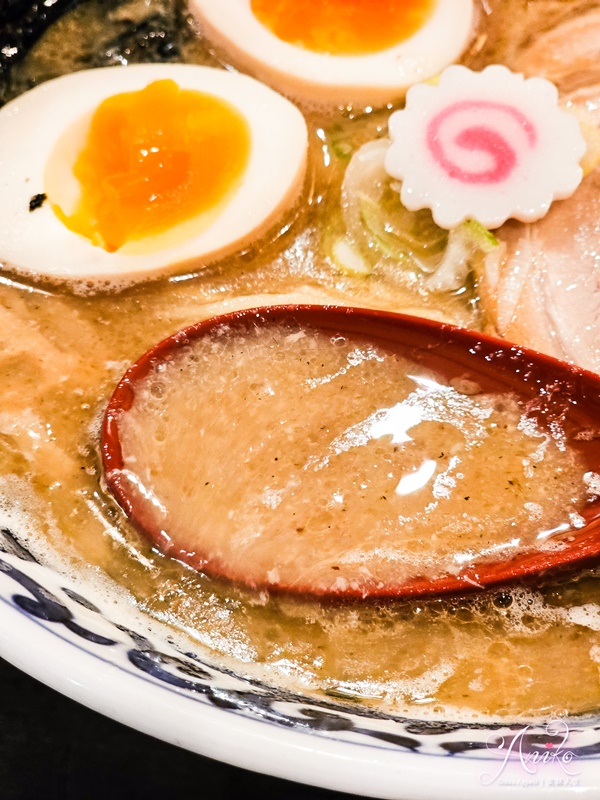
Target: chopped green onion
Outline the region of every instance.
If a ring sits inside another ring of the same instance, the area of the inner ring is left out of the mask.
[[[370,266],[357,249],[351,245],[349,241],[343,237],[339,237],[333,243],[331,250],[333,259],[337,267],[346,274],[351,275],[366,275],[370,274],[372,270]]]

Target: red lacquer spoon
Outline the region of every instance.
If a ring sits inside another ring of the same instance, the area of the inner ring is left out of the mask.
[[[213,318],[185,329],[156,345],[127,371],[108,404],[102,431],[102,456],[106,483],[132,523],[162,552],[210,575],[261,589],[327,598],[392,598],[469,591],[526,578],[538,578],[549,572],[590,564],[600,558],[600,500],[592,495],[581,507],[578,527],[564,525],[552,538],[553,548],[533,548],[507,558],[485,556],[456,571],[410,575],[397,578],[358,577],[356,570],[348,580],[342,571],[328,582],[311,577],[312,570],[301,571],[291,580],[281,576],[277,556],[296,546],[301,523],[293,530],[278,530],[271,551],[254,560],[251,546],[240,562],[229,556],[210,528],[203,520],[202,508],[185,527],[169,528],[169,513],[160,500],[131,479],[132,465],[143,466],[144,454],[123,452],[123,434],[129,414],[157,370],[200,339],[222,331],[245,335],[259,327],[289,324],[296,330],[314,330],[369,342],[409,360],[447,381],[473,381],[483,393],[511,393],[517,396],[541,431],[561,428],[567,448],[575,450],[582,462],[582,473],[600,473],[600,377],[544,355],[478,333],[429,320],[374,310],[317,306],[283,306],[242,311]],[[310,551],[310,539],[306,556],[321,568],[322,553]],[[211,415],[208,403],[200,416]],[[182,496],[177,502],[184,507],[186,500]],[[488,477],[493,487],[494,473]],[[184,441],[173,445],[186,447]]]

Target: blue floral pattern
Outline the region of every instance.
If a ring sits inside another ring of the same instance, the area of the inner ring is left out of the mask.
[[[398,718],[356,705],[298,695],[241,676],[207,662],[193,652],[181,652],[173,640],[154,641],[139,632],[107,618],[94,603],[72,588],[64,586],[60,575],[41,564],[10,530],[4,528],[0,533],[0,578],[0,602],[8,603],[27,617],[96,659],[108,662],[148,683],[160,685],[187,697],[193,702],[208,703],[226,712],[242,715],[264,723],[317,734],[359,744],[414,753],[473,758],[504,758],[506,751],[501,742],[508,742],[524,727],[522,721],[511,724],[471,724]],[[600,757],[600,718],[582,717],[569,722],[569,749],[575,758]],[[559,732],[549,733],[545,724],[528,727],[521,740],[522,752],[534,752],[554,737],[558,741],[562,738]]]

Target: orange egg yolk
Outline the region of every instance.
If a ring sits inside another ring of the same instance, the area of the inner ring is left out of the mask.
[[[181,88],[172,80],[160,80],[141,90],[112,96],[100,104],[93,116],[85,145],[76,160],[73,171],[80,185],[80,196],[73,213],[59,215],[70,229],[85,236],[111,253],[126,244],[159,235],[178,225],[199,217],[199,229],[206,226],[239,185],[248,162],[250,150],[250,129],[244,116],[229,103],[215,96]]]
[[[251,7],[256,18],[279,38],[289,43],[315,52],[341,56],[366,55],[387,49],[409,38],[425,24],[434,10],[437,0],[251,0]]]

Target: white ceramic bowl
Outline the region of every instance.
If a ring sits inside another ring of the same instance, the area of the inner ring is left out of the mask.
[[[187,749],[252,770],[341,791],[396,800],[480,800],[484,798],[600,798],[600,718],[576,718],[544,724],[471,725],[396,718],[331,702],[319,702],[246,679],[219,667],[199,652],[184,652],[167,629],[158,626],[119,595],[107,602],[85,575],[68,578],[36,557],[15,532],[5,528],[0,533],[0,655],[36,678],[80,702],[123,723]]]
[[[473,800],[526,797],[530,800],[600,798],[600,717],[572,719],[547,725],[468,725],[395,718],[333,702],[319,702],[247,680],[210,662],[205,653],[184,651],[169,630],[153,623],[123,597],[106,599],[85,574],[69,578],[48,564],[16,530],[0,530],[0,655],[36,678],[89,707],[140,730],[193,751],[246,768],[318,786],[370,796],[400,800]]]

